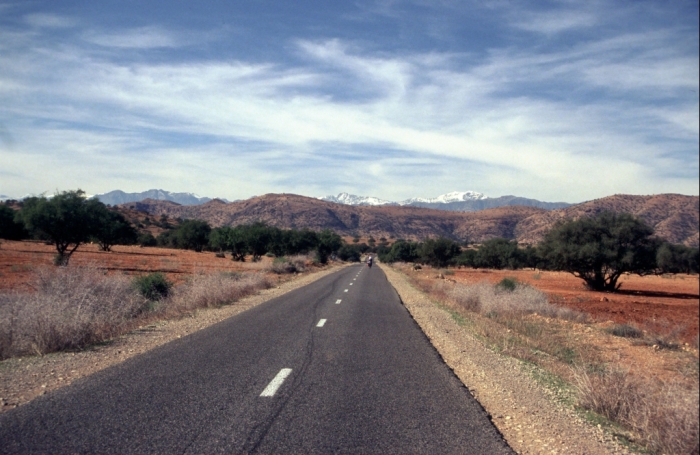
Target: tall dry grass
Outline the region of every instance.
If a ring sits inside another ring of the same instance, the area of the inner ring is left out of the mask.
[[[0,358],[52,352],[80,348],[109,339],[122,332],[145,305],[145,300],[134,291],[129,278],[121,276],[107,276],[101,271],[93,267],[57,267],[53,268],[40,268],[35,271],[32,283],[35,293],[6,293],[0,295]]]
[[[166,299],[151,302],[138,292],[133,279],[122,275],[108,275],[94,267],[70,267],[37,268],[32,283],[35,292],[0,294],[0,359],[17,356],[42,354],[65,350],[78,349],[113,338],[131,329],[141,321],[175,316],[201,308],[217,307],[233,302],[272,285],[262,273],[228,274],[195,274],[185,283],[176,287]]]
[[[691,386],[675,383],[671,384],[632,376],[627,371],[611,371],[592,374],[578,368],[573,376],[578,393],[578,402],[581,407],[595,412],[630,429],[634,434],[637,442],[659,453],[670,454],[698,454],[700,450],[699,441],[700,436],[699,419],[700,395],[697,384]]]
[[[211,308],[229,304],[246,296],[270,287],[271,283],[264,275],[256,273],[220,273],[216,274],[195,274],[182,285],[175,287],[170,297],[164,301],[161,308],[166,312],[177,313],[188,312],[200,308]]]
[[[502,316],[506,315],[519,316],[530,314],[537,314],[541,316],[574,321],[584,321],[588,317],[584,314],[568,308],[552,305],[545,294],[537,289],[521,283],[516,283],[512,290],[486,283],[480,283],[472,285],[438,283],[436,287],[438,291],[443,293],[451,300],[465,310],[491,316],[497,315]]]

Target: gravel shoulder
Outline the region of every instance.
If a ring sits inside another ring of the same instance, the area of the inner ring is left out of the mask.
[[[615,442],[612,437],[600,429],[586,423],[570,408],[558,402],[554,393],[537,382],[532,375],[533,368],[513,358],[502,356],[490,350],[454,320],[451,314],[409,283],[406,276],[385,265],[380,266],[410,313],[447,364],[491,416],[493,422],[513,449],[519,454],[579,454],[583,455],[606,454],[626,454],[631,453]]]
[[[63,352],[34,357],[12,358],[0,362],[0,413],[25,404],[39,396],[68,385],[75,380],[87,376],[179,338],[210,326],[293,290],[315,281],[344,267],[341,265],[301,276],[223,307],[210,309],[202,309],[182,318],[157,321],[143,326],[102,345],[98,345],[79,352]]]

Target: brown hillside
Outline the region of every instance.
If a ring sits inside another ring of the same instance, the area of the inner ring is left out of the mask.
[[[540,213],[529,218],[520,223],[516,232],[516,236],[520,242],[529,243],[538,243],[555,222],[564,219],[576,219],[586,216],[592,216],[605,211],[610,211],[618,213],[629,213],[641,218],[655,230],[656,235],[673,243],[682,243],[689,246],[698,247],[700,212],[699,203],[700,199],[696,196],[688,196],[676,194],[663,194],[647,196],[623,195],[615,195],[579,204],[566,208]]]
[[[165,214],[171,219],[190,218],[206,220],[214,227],[247,224],[260,221],[276,227],[319,230],[329,228],[345,236],[354,235],[421,240],[430,237],[443,236],[462,241],[481,242],[494,237],[512,238],[524,243],[537,243],[555,222],[562,219],[593,215],[605,210],[630,213],[642,218],[653,227],[659,236],[675,243],[698,246],[698,197],[672,194],[649,196],[616,195],[552,211],[532,207],[508,206],[474,212],[459,212],[404,206],[349,206],[291,194],[268,194],[232,203],[214,200],[202,205],[186,206],[166,201],[148,200],[123,205],[156,217]]]
[[[205,220],[216,227],[227,225],[233,226],[261,221],[280,228],[309,229],[318,230],[329,228],[343,235],[359,234],[365,236],[413,239],[441,236],[479,242],[495,237],[512,237],[519,222],[545,210],[531,207],[503,207],[475,212],[456,212],[414,207],[385,206],[381,207],[343,205],[302,196],[287,194],[270,194],[227,204],[220,201],[213,201],[197,206],[183,206],[172,202],[147,199],[141,202],[124,204],[157,217],[164,213],[171,218],[193,218]]]

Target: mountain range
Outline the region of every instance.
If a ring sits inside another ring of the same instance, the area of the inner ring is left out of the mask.
[[[531,244],[539,242],[547,231],[559,220],[591,216],[603,211],[622,212],[638,216],[654,228],[656,235],[671,242],[697,247],[699,243],[699,227],[700,213],[698,196],[688,196],[676,194],[665,194],[646,196],[616,195],[552,210],[531,206],[517,205],[504,206],[476,211],[451,211],[405,205],[348,205],[292,194],[268,194],[230,203],[215,199],[199,205],[181,205],[170,201],[149,199],[120,205],[122,209],[144,212],[157,217],[164,214],[171,218],[207,220],[213,227],[246,224],[260,221],[276,227],[319,230],[328,228],[348,237],[356,235],[421,240],[430,237],[443,236],[457,240],[479,243],[494,237],[503,237]]]
[[[346,193],[341,193],[336,196],[326,196],[318,199],[326,201],[355,206],[409,206],[440,209],[444,210],[469,212],[504,206],[510,206],[514,205],[536,207],[550,210],[568,207],[573,204],[562,202],[547,202],[509,195],[496,198],[488,197],[481,193],[472,191],[454,192],[441,195],[434,198],[427,198],[417,197],[397,202],[383,200],[375,197],[359,196]]]
[[[106,193],[93,196],[105,204],[112,205],[116,205],[141,201],[147,199],[170,201],[183,205],[198,205],[203,204],[212,200],[212,198],[206,197],[200,197],[192,193],[181,193],[171,192],[159,189],[152,189],[138,193],[127,193],[120,190],[116,190]],[[224,199],[221,200],[228,202]]]
[[[549,210],[567,207],[572,204],[561,202],[546,202],[514,196],[504,196],[496,198],[491,198],[474,191],[452,192],[432,198],[416,197],[397,202],[366,196],[359,196],[347,193],[341,193],[336,196],[326,196],[318,199],[325,201],[354,206],[409,206],[441,209],[455,211],[475,211],[492,208],[515,205],[537,207]],[[152,189],[147,191],[136,193],[128,193],[118,190],[93,196],[105,204],[116,205],[141,201],[147,199],[170,201],[183,205],[199,205],[209,202],[212,198],[199,196],[192,193],[181,193],[171,192],[160,189]],[[227,203],[227,199],[218,198]]]

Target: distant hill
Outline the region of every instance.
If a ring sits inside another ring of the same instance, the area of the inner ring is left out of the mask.
[[[469,212],[460,212],[409,206],[350,206],[292,194],[269,194],[242,201],[227,203],[218,199],[199,205],[186,206],[167,201],[149,199],[123,205],[129,208],[157,216],[164,214],[171,218],[193,218],[205,220],[214,226],[237,225],[261,221],[280,228],[309,228],[315,230],[330,228],[341,234],[421,240],[428,237],[444,236],[461,241],[481,242],[494,237],[512,238],[524,243],[537,243],[548,229],[558,220],[593,215],[604,210],[631,213],[642,218],[655,229],[657,235],[672,242],[698,247],[699,197],[668,194],[649,196],[616,195],[556,210],[524,206],[505,206]]]
[[[138,193],[127,193],[120,190],[116,190],[106,193],[93,196],[105,204],[116,205],[140,201],[147,199],[169,201],[184,205],[199,205],[211,201],[213,198],[204,197],[200,197],[192,193],[175,193],[159,189],[153,189]]]
[[[578,204],[562,209],[544,212],[523,221],[518,227],[516,235],[520,242],[535,243],[539,242],[554,223],[562,219],[577,219],[582,217],[595,215],[603,211],[610,211],[620,213],[629,213],[641,218],[655,230],[656,235],[674,243],[680,243],[690,246],[698,247],[699,241],[699,196],[689,196],[677,194],[662,194],[647,196],[625,195],[615,195]]]

